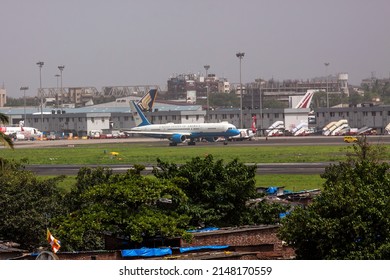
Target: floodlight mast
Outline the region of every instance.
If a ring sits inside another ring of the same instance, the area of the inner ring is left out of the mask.
[[[44,64],[44,62],[40,61],[35,64],[37,64],[39,68],[40,82],[39,94],[40,100],[41,118],[41,131],[43,132],[44,128],[43,130],[43,99],[42,84],[42,80],[41,71]],[[43,138],[43,134],[42,132],[42,136]]]
[[[241,75],[241,62],[245,54],[246,53],[240,52],[236,53],[236,55],[239,59],[240,71],[240,128],[243,128],[243,114],[242,110],[243,104],[243,93]]]
[[[58,66],[59,71],[60,70],[61,86],[60,92],[61,98],[62,105],[64,103],[63,88],[63,83],[62,85],[63,77],[62,73],[65,67],[64,65],[59,65],[61,66]]]

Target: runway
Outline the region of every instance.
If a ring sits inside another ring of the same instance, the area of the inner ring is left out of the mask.
[[[327,166],[331,163],[276,163],[274,164],[257,164],[257,174],[322,174]],[[87,165],[27,165],[26,169],[31,171],[38,175],[76,175],[81,167],[85,167]],[[120,173],[125,172],[133,167],[132,165],[100,165],[101,166],[108,167],[113,170],[114,173]],[[146,175],[151,173],[153,169],[153,166],[146,166],[142,174]],[[88,167],[95,168],[99,166],[99,165],[88,165]]]
[[[154,146],[165,146],[169,149],[176,149],[179,147],[170,147],[167,141],[150,138],[140,138],[109,139],[77,140],[34,141],[15,142],[15,148],[28,148],[41,147],[71,146],[98,143],[128,143],[147,142]],[[271,145],[275,146],[292,145],[352,145],[343,142],[343,138],[341,137],[306,136],[308,137],[287,137],[261,138],[251,141],[245,141],[229,142],[228,145],[254,145],[267,146]],[[331,163],[327,162],[321,162],[317,163],[281,163],[257,164],[257,174],[322,174]],[[85,165],[27,165],[26,169],[32,171],[38,175],[77,175],[78,170]],[[368,142],[374,144],[390,144],[390,135],[379,135],[377,136],[368,136]],[[103,165],[112,169],[114,173],[126,172],[133,165],[122,165]],[[204,142],[200,142],[196,145],[223,145],[223,142],[210,143]],[[146,166],[144,174],[150,174],[154,166]],[[99,165],[87,165],[93,168]],[[186,147],[194,147],[183,144]]]
[[[31,141],[18,141],[14,142],[15,148],[34,148],[62,146],[63,147],[75,145],[107,143],[149,143],[154,146],[165,146],[172,149],[177,148],[168,146],[169,140],[151,138],[137,137],[129,137],[131,138],[91,139],[84,140],[80,139],[75,140],[54,140],[52,141],[48,140],[44,141],[39,140]],[[274,146],[281,145],[351,145],[343,142],[343,136],[306,136],[294,137],[282,136],[280,137],[258,137],[251,141],[229,141],[228,145],[274,145]],[[367,137],[369,144],[390,144],[390,135],[371,135]],[[196,145],[223,145],[223,142],[197,142]],[[178,144],[178,146],[188,146],[184,143],[182,144]]]

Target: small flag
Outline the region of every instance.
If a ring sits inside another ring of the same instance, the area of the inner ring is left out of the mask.
[[[47,240],[51,246],[54,253],[58,253],[57,252],[60,248],[61,247],[60,242],[58,239],[54,238],[54,237],[50,232],[48,228],[47,230]]]

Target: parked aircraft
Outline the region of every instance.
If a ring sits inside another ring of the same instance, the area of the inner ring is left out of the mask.
[[[130,106],[136,125],[137,126],[125,132],[128,133],[135,133],[150,137],[169,139],[170,141],[170,146],[175,146],[179,143],[183,143],[188,141],[188,145],[195,145],[195,140],[204,139],[210,142],[215,142],[221,137],[225,138],[224,144],[227,144],[228,137],[234,136],[240,133],[238,129],[233,125],[227,122],[213,123],[202,123],[180,124],[169,123],[165,124],[151,124],[143,113],[141,109],[135,101],[130,101]]]
[[[151,89],[137,102],[137,106],[144,112],[152,112],[154,103],[157,96],[157,89]],[[101,130],[97,130],[99,131],[91,131],[88,133],[90,137],[97,138],[99,138],[101,134]],[[122,128],[121,127],[120,132],[121,133],[127,134],[127,131],[131,130],[133,128]]]
[[[32,127],[16,126],[3,126],[5,127],[0,127],[0,132],[1,132],[11,137],[14,137],[19,140],[27,140],[31,138],[35,138],[40,137],[42,136],[42,132],[41,132],[37,129]]]
[[[253,116],[252,119],[252,124],[251,129],[238,129],[240,133],[241,134],[234,136],[228,138],[230,139],[228,140],[233,141],[251,140],[255,137],[257,129],[256,128],[256,116]]]

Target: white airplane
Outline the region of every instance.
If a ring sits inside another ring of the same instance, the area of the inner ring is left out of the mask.
[[[170,139],[170,146],[177,146],[178,143],[183,143],[188,141],[188,145],[195,145],[195,139],[205,139],[209,142],[215,142],[221,137],[225,139],[224,144],[227,144],[227,139],[232,136],[238,135],[240,132],[235,126],[227,122],[213,123],[176,124],[172,123],[162,124],[151,124],[143,113],[141,109],[135,101],[130,101],[130,106],[136,125],[137,126],[125,132],[129,134],[135,133],[150,137]]]
[[[253,116],[252,119],[252,124],[251,129],[238,129],[240,133],[240,134],[229,138],[230,141],[238,141],[247,140],[251,140],[255,137],[257,129],[256,128],[256,116]]]
[[[15,127],[11,126],[3,126],[5,127],[0,127],[0,132],[1,132],[11,137],[14,135],[15,136],[17,140],[27,140],[33,137],[33,138],[40,137],[42,136],[42,132],[41,132],[37,129],[32,127],[16,126]]]

